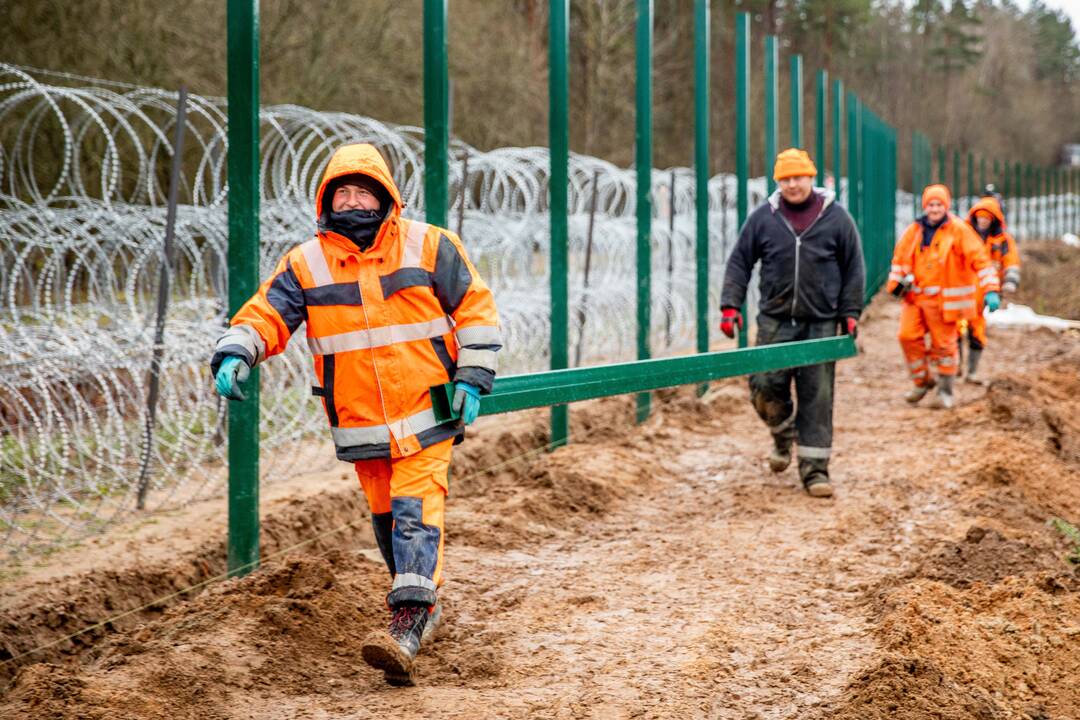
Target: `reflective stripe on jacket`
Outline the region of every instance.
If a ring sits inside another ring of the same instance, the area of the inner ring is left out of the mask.
[[[916,276],[913,291],[904,297],[906,302],[913,302],[915,295],[939,296],[945,322],[955,322],[965,318],[970,319],[976,316],[976,294],[1000,290],[997,275],[981,240],[968,224],[951,213],[936,230],[934,240],[939,243],[940,256],[944,259],[939,275],[940,284],[934,283],[927,287]],[[915,270],[915,255],[921,245],[923,233],[922,222],[916,221],[909,226],[896,244],[886,291],[892,292],[904,277]]]
[[[315,208],[322,208],[322,196],[330,180],[361,172],[385,185],[393,203],[370,249],[362,253],[347,237],[325,230],[287,253],[256,294],[233,317],[230,328],[218,342],[216,358],[224,354],[242,354],[253,364],[283,351],[292,333],[304,322],[319,385],[312,392],[323,399],[338,457],[347,461],[381,457],[404,457],[462,432],[459,422],[436,423],[428,388],[453,380],[469,381],[489,393],[497,369],[496,354],[502,343],[493,295],[470,262],[458,237],[448,230],[401,218],[401,196],[381,155],[372,145],[343,146],[332,157],[315,198]]]

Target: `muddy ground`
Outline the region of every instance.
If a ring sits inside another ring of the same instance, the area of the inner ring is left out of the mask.
[[[799,489],[794,469],[775,476],[766,467],[769,438],[749,406],[744,378],[718,384],[699,400],[688,390],[664,393],[650,422],[633,429],[627,398],[589,404],[572,412],[576,442],[551,454],[534,451],[546,442],[543,415],[485,418],[455,461],[448,524],[446,622],[420,660],[417,688],[388,688],[358,657],[363,635],[388,619],[383,600],[389,582],[372,541],[362,498],[349,469],[283,481],[266,492],[264,552],[277,552],[318,533],[338,530],[271,561],[246,579],[213,583],[2,667],[0,717],[37,718],[710,718],[943,718],[1063,720],[1080,718],[1080,576],[1064,558],[1073,548],[1047,521],[1054,516],[1080,521],[1080,336],[1042,331],[995,331],[985,358],[989,387],[960,386],[960,406],[951,412],[908,407],[900,398],[907,386],[896,340],[897,306],[879,297],[862,326],[860,356],[839,365],[834,470],[837,496],[813,500]],[[221,507],[204,505],[61,552],[6,579],[0,599],[0,646],[8,658],[219,573],[223,564]]]

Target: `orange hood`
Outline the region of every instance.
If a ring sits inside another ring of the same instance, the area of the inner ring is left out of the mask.
[[[990,213],[995,220],[1000,224],[1001,229],[1005,229],[1005,218],[1000,206],[996,199],[992,197],[984,197],[972,206],[968,214],[968,220],[974,227],[975,219],[975,213],[980,210]]]
[[[324,173],[315,197],[315,215],[318,222],[324,193],[329,183],[336,178],[352,174],[362,174],[370,177],[384,186],[390,195],[393,205],[387,212],[387,219],[400,213],[403,207],[402,199],[384,158],[372,144],[361,143],[342,146],[335,151]]]

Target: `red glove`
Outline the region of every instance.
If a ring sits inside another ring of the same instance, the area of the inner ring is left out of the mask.
[[[842,318],[841,327],[842,331],[846,334],[856,338],[858,333],[857,323],[857,319],[853,317]]]
[[[736,325],[740,330],[743,326],[743,319],[741,313],[735,308],[726,307],[722,309],[722,319],[720,325],[721,331],[729,338],[734,338],[736,331]]]

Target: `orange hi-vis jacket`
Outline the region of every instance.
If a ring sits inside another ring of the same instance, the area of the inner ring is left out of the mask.
[[[914,284],[904,298],[905,302],[914,303],[918,299],[940,298],[944,322],[955,322],[976,317],[976,294],[1000,290],[997,274],[979,237],[965,221],[950,213],[934,233],[932,248],[920,249],[924,231],[923,224],[917,220],[910,225],[896,244],[886,291],[893,292],[908,274],[914,275]],[[939,261],[927,277],[928,264],[920,261],[919,253],[935,251]]]
[[[1010,282],[1018,286],[1020,279],[1020,266],[1021,262],[1017,244],[1013,236],[1007,232],[1004,214],[997,200],[992,197],[985,197],[978,201],[968,213],[968,221],[977,234],[975,215],[980,209],[987,212],[994,218],[984,242],[1001,283]]]
[[[358,144],[339,148],[330,161],[314,200],[317,216],[328,184],[335,178],[358,173],[374,178],[386,188],[393,202],[370,248],[363,252],[348,238],[328,229],[289,251],[255,294],[232,318],[230,328],[217,343],[215,359],[228,354],[242,355],[253,365],[284,350],[292,333],[304,322],[319,385],[312,392],[323,399],[338,458],[345,461],[409,456],[439,442],[463,434],[460,422],[436,423],[428,388],[451,380],[469,382],[489,393],[497,366],[496,355],[502,344],[494,297],[469,260],[459,238],[448,230],[401,217],[402,198],[383,158],[372,145]]]

